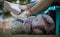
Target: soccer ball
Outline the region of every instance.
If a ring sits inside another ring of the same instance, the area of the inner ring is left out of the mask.
[[[55,25],[53,19],[48,15],[43,14],[39,15],[35,17],[30,18],[29,16],[30,20],[26,19],[28,20],[25,20],[24,26],[25,32],[29,33],[31,31],[33,32],[31,33],[40,34],[48,33],[53,30]],[[33,18],[35,19],[32,19]],[[38,32],[37,33],[37,31],[38,31]]]

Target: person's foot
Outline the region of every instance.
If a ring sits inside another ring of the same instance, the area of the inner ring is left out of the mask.
[[[21,9],[20,9],[18,4],[11,3],[7,1],[4,1],[4,7],[8,10],[14,13],[15,14],[19,14],[21,11]]]

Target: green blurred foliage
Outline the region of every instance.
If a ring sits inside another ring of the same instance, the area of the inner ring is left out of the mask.
[[[12,16],[9,11],[8,11],[4,13],[4,16],[7,18],[12,17]]]
[[[30,2],[30,0],[19,0],[20,2],[20,4],[26,4]],[[16,3],[17,0],[12,0],[12,2]]]

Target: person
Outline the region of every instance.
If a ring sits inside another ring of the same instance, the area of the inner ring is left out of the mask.
[[[38,14],[38,12],[40,12],[42,11],[51,5],[53,2],[56,2],[54,0],[47,0],[46,2],[45,0],[41,0],[37,2],[37,1],[32,4],[31,3],[26,5],[19,5],[19,4],[14,4],[14,3],[11,3],[7,1],[4,1],[4,5],[8,10],[11,11],[11,14],[17,17],[16,18],[19,17],[20,19],[24,19],[24,17],[27,18],[25,16],[32,16]],[[32,25],[35,27],[35,24],[37,26],[41,25],[41,23],[44,24],[44,27],[46,29],[47,33],[52,29],[54,28],[54,21],[53,24],[52,24],[53,26],[48,29],[47,26],[45,27],[45,22],[46,24],[51,25],[50,23],[51,23],[51,20],[48,20],[48,17],[44,15],[41,15],[39,17],[37,16],[37,18],[38,20],[34,20]],[[30,25],[27,25],[27,24],[31,24],[29,19],[28,22],[24,24],[25,26],[24,28],[26,29],[26,26],[28,29],[26,30],[26,33],[28,30],[30,31],[29,29],[30,29]],[[22,9],[22,10],[26,10],[21,13],[20,9]],[[38,31],[41,31],[42,34],[42,31],[41,30],[37,29]],[[34,27],[34,33],[36,31]],[[48,20],[48,23],[47,22],[46,20]],[[45,16],[47,19],[45,19]],[[42,22],[40,21],[42,19]],[[45,21],[43,22],[43,20]],[[23,18],[20,17],[23,17]],[[19,9],[19,8],[21,8]],[[39,24],[37,25],[37,24]],[[36,18],[35,18],[36,19]],[[49,23],[49,24],[48,23]],[[29,28],[28,27],[29,27]],[[39,33],[39,32],[38,33]]]
[[[12,3],[10,4],[10,2],[4,1],[4,4],[6,4],[4,5],[9,11],[11,11],[12,13],[16,15],[19,15],[19,19],[20,17],[31,16],[31,15],[35,15],[44,10],[53,4],[53,3],[55,3],[55,2],[60,2],[59,0],[40,0],[40,1],[35,0],[38,2],[34,3],[34,4],[21,5],[20,6],[16,4],[14,5]],[[23,9],[23,10],[26,10],[21,13],[20,11],[19,8]],[[15,8],[15,7],[18,7],[18,8]],[[12,7],[14,7],[13,9]],[[11,5],[13,5],[11,6]]]
[[[21,12],[21,9],[26,11],[28,10],[27,8],[26,5],[19,5],[19,4],[14,4],[14,3],[11,3],[7,1],[4,1],[4,7],[7,8],[7,10],[12,11],[10,12],[12,16],[16,17],[16,18],[22,19],[23,18],[23,19],[26,19],[26,18],[24,18],[25,17],[25,15],[23,15],[24,13],[21,14],[20,15],[18,15]],[[30,2],[31,5],[34,5],[36,3],[36,0],[33,0]],[[38,0],[37,0],[38,1]],[[24,17],[23,17],[24,16]]]

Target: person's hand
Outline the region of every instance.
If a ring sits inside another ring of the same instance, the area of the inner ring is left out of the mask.
[[[16,16],[23,20],[27,19],[28,16],[30,16],[30,14],[29,10],[23,12],[18,16]]]
[[[11,12],[11,15],[15,17],[16,18],[24,20],[29,16],[30,16],[30,14],[29,10],[22,12],[21,14],[17,15]]]
[[[31,15],[31,12],[28,10],[21,13],[24,15],[29,16]]]
[[[25,5],[20,5],[20,8],[23,10],[28,10],[27,6]]]

